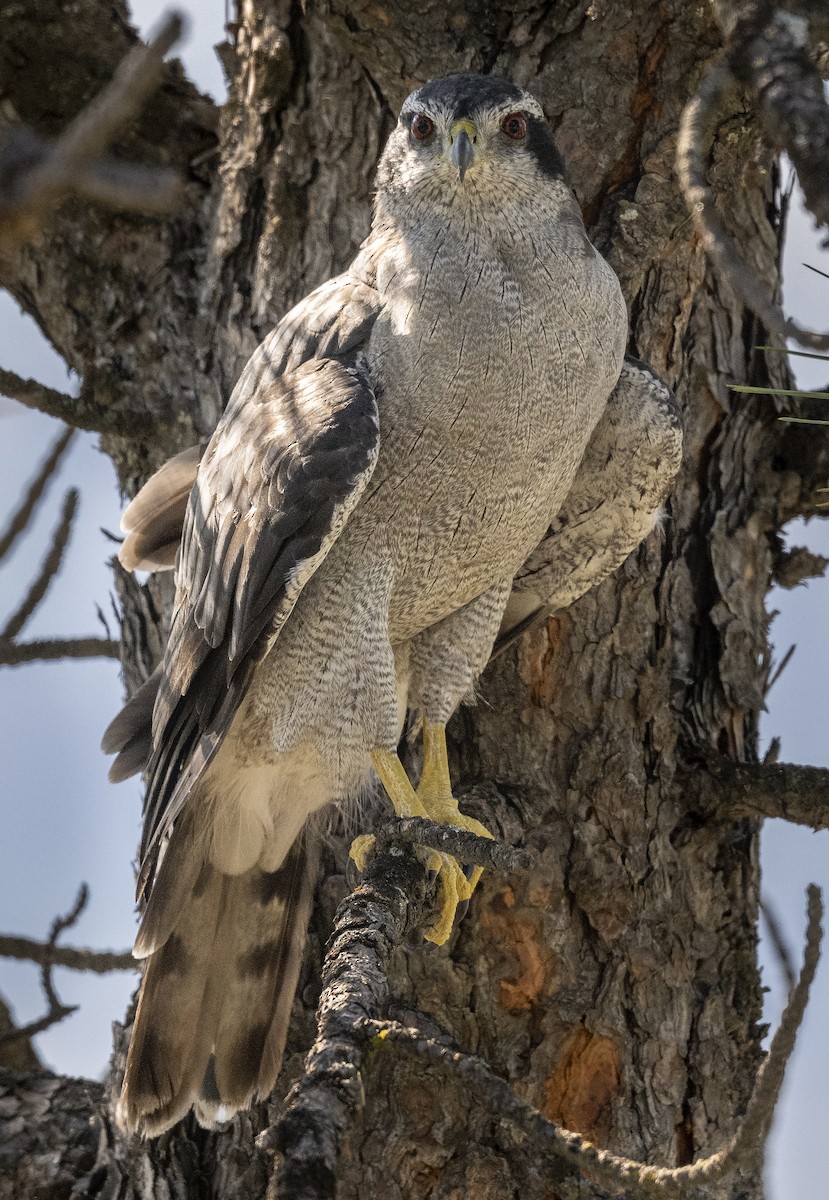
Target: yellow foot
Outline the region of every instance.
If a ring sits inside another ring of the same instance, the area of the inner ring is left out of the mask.
[[[352,843],[349,850],[349,857],[354,863],[357,869],[361,874],[365,872],[368,862],[370,856],[373,851],[376,840],[375,836],[371,834],[363,834],[355,838]]]
[[[415,793],[429,818],[437,823],[469,831],[481,837],[492,839],[493,835],[481,822],[460,812],[457,801],[452,794],[445,737],[445,726],[425,723],[423,731],[424,764],[420,783]],[[483,868],[476,866],[470,872],[468,879],[464,873],[464,887],[460,899],[467,900],[471,897],[483,873]]]
[[[440,899],[441,910],[437,920],[424,930],[424,938],[439,945],[444,944],[450,935],[453,927],[456,910],[459,904],[471,897],[472,889],[463,871],[455,859],[449,855],[424,847],[416,846],[415,851],[432,874],[439,877]],[[350,847],[349,856],[359,873],[364,873],[376,842],[375,835],[365,834],[355,838]]]

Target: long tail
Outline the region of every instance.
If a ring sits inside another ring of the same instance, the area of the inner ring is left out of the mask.
[[[195,873],[177,869],[195,856],[181,844],[193,831],[183,826],[175,831],[161,867],[136,945],[136,953],[148,958],[131,1039],[118,1116],[126,1127],[156,1137],[194,1107],[199,1122],[208,1126],[270,1093],[279,1073],[311,908],[318,856],[317,842],[306,830],[298,836],[281,867],[272,873],[256,868],[238,876],[225,875],[207,862]]]

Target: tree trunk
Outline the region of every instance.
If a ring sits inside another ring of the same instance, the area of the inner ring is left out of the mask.
[[[369,228],[373,170],[400,100],[423,80],[459,70],[492,70],[532,90],[553,124],[593,241],[618,272],[630,311],[630,349],[674,385],[686,419],[685,464],[661,528],[601,587],[531,632],[488,668],[477,706],[461,711],[450,728],[460,785],[486,782],[474,813],[507,841],[536,850],[537,867],[510,880],[487,872],[465,920],[444,949],[405,944],[393,955],[391,1014],[438,1026],[485,1060],[548,1118],[624,1156],[665,1166],[686,1164],[721,1147],[744,1109],[759,1065],[761,990],[757,970],[758,822],[702,815],[698,782],[711,751],[752,763],[769,666],[764,599],[775,569],[779,528],[802,508],[821,465],[808,441],[778,424],[771,401],[733,396],[729,382],[785,385],[785,368],[755,352],[765,333],[702,256],[672,170],[680,112],[720,43],[709,6],[674,0],[618,0],[614,4],[424,3],[416,6],[321,0],[306,4],[242,2],[227,54],[231,98],[220,114],[172,68],[122,148],[143,161],[173,163],[187,176],[187,204],[174,218],[137,218],[66,202],[40,239],[0,264],[0,282],[37,321],[100,407],[103,439],[128,493],[170,454],[210,432],[248,354],[290,305],[349,261]],[[57,1108],[67,1088],[37,1094],[18,1076],[15,1114],[53,1124],[63,1157],[33,1168],[35,1124],[18,1129],[21,1172],[4,1196],[85,1196],[265,1196],[273,1162],[252,1143],[296,1077],[313,1036],[321,959],[336,904],[345,895],[344,838],[331,838],[284,1067],[272,1104],[236,1118],[227,1132],[210,1136],[188,1121],[156,1144],[126,1143],[100,1101],[97,1167],[79,1180],[78,1128],[63,1137]],[[362,1076],[366,1103],[346,1140],[337,1197],[529,1199],[573,1194],[573,1173],[545,1177],[505,1152],[498,1113],[439,1069],[388,1053],[371,1058]],[[22,121],[50,135],[87,101],[133,38],[108,3],[43,1],[35,11],[3,1],[2,89]],[[760,145],[754,118],[738,99],[722,116],[709,170],[729,229],[771,295],[776,290],[780,224],[773,159]],[[125,674],[133,687],[156,661],[169,585],[123,579]],[[759,1164],[721,1194],[760,1196]],[[153,436],[121,436],[137,413],[150,417]],[[114,1056],[111,1091],[124,1060],[120,1044]],[[587,1183],[580,1197],[605,1194]]]

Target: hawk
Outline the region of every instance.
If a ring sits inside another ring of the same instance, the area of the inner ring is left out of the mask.
[[[348,271],[315,290],[284,317],[251,358],[209,443],[180,454],[148,482],[124,514],[126,567],[175,568],[176,596],[168,644],[160,667],[111,725],[104,738],[115,780],[145,768],[147,783],[138,890],[143,912],[134,953],[146,963],[119,1107],[128,1128],[158,1135],[192,1108],[205,1125],[270,1093],[279,1070],[312,896],[316,856],[308,818],[330,802],[358,794],[376,774],[398,815],[422,815],[489,836],[484,827],[459,811],[449,779],[444,726],[482,673],[495,644],[538,615],[569,603],[614,570],[652,528],[679,464],[681,432],[670,391],[647,366],[625,356],[627,315],[618,280],[590,242],[549,126],[536,99],[505,79],[469,74],[432,81],[409,96],[379,163],[372,229]],[[452,858],[439,856],[440,911],[425,936],[442,944],[475,884]],[[398,759],[397,746],[409,710],[422,722],[423,770],[415,787]]]

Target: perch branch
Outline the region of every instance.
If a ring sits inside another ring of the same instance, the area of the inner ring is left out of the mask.
[[[55,661],[66,658],[83,659],[105,657],[116,659],[120,658],[120,647],[118,642],[109,639],[94,637],[85,638],[41,640],[23,643],[16,643],[9,641],[0,641],[0,666],[15,666],[40,661]]]
[[[786,763],[741,763],[723,755],[706,755],[706,768],[699,774],[700,798],[705,808],[714,815],[736,819],[744,817],[763,817],[784,819],[794,823],[808,826],[815,830],[829,828],[829,769]]]
[[[689,1189],[716,1182],[731,1174],[755,1153],[766,1137],[784,1074],[805,1009],[820,953],[822,906],[820,892],[813,884],[808,890],[808,922],[804,962],[798,982],[792,990],[779,1027],[757,1077],[755,1087],[738,1130],[721,1151],[690,1165],[677,1168],[658,1168],[603,1151],[579,1135],[560,1129],[514,1093],[506,1081],[495,1075],[482,1059],[460,1052],[452,1046],[393,1022],[371,1021],[366,1023],[374,1049],[393,1044],[418,1058],[444,1068],[473,1087],[498,1115],[498,1134],[511,1142],[514,1150],[526,1156],[528,1141],[539,1155],[572,1165],[578,1172],[615,1191],[621,1189],[630,1198],[688,1196]]]
[[[371,1032],[370,1020],[385,1010],[389,999],[388,966],[392,950],[419,924],[425,912],[426,868],[411,849],[411,841],[455,854],[463,861],[510,870],[530,862],[529,854],[457,829],[443,830],[429,821],[411,818],[381,829],[363,881],[338,909],[322,975],[323,988],[317,1011],[317,1039],[307,1058],[304,1073],[290,1093],[280,1119],[257,1139],[260,1148],[281,1151],[283,1157],[276,1176],[276,1196],[293,1200],[326,1200],[334,1196],[337,1164],[343,1137],[363,1097],[360,1070]]]
[[[74,521],[77,511],[79,495],[76,489],[72,488],[67,491],[64,501],[60,519],[53,533],[51,544],[38,573],[21,603],[0,632],[0,644],[13,639],[19,634],[45,597],[51,584],[58,574],[71,534]]]
[[[68,929],[75,925],[86,906],[89,895],[87,885],[82,883],[72,909],[63,917],[57,916],[53,922],[40,959],[41,967],[41,983],[47,1000],[48,1010],[44,1016],[26,1026],[15,1029],[0,1037],[0,1046],[22,1039],[28,1039],[58,1023],[76,1010],[77,1006],[67,1006],[62,1003],[57,995],[52,978],[52,970],[56,960],[58,938]]]
[[[457,827],[441,825],[422,817],[412,817],[393,821],[378,833],[378,841],[397,837],[451,855],[464,864],[486,867],[502,873],[531,870],[536,857],[529,851],[512,847],[495,839],[485,838]]]
[[[49,208],[68,193],[145,212],[168,211],[175,203],[180,185],[175,171],[143,168],[112,161],[98,160],[119,129],[131,119],[158,82],[165,54],[181,35],[182,19],[173,13],[146,45],[135,46],[122,60],[109,84],[79,113],[56,142],[48,144],[26,130],[12,130],[0,147],[0,240],[7,247],[32,234]]]
[[[720,101],[735,87],[735,78],[726,64],[722,62],[708,70],[696,94],[683,110],[677,144],[677,173],[703,247],[715,267],[727,276],[745,304],[754,312],[768,330],[816,350],[829,349],[829,335],[806,330],[784,315],[779,306],[764,298],[763,291],[755,275],[744,262],[718,216],[713,192],[706,178],[705,160],[714,139],[714,126]]]
[[[0,537],[0,561],[8,554],[19,536],[28,527],[37,506],[75,434],[73,429],[67,428],[57,438],[27,491],[19,508],[13,515],[6,530]],[[0,370],[0,393],[5,391],[2,380],[4,373]]]
[[[362,883],[339,906],[322,974],[322,991],[317,1011],[317,1038],[306,1059],[303,1075],[291,1090],[280,1119],[257,1139],[261,1149],[281,1150],[283,1157],[276,1174],[276,1195],[281,1198],[316,1200],[334,1197],[337,1165],[342,1139],[363,1098],[360,1070],[366,1046],[365,1019],[385,1010],[388,1000],[388,963],[393,950],[420,921],[425,895],[426,868],[403,841],[388,840],[371,859]]]

